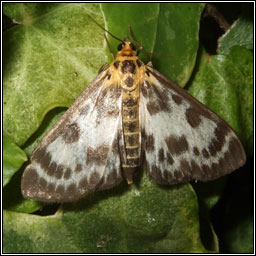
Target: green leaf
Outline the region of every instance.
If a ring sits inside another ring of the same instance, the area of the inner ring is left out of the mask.
[[[21,172],[17,171],[22,167],[23,163],[27,161],[27,157],[24,151],[21,149],[14,143],[4,134],[3,137],[3,188],[4,186],[3,193],[3,205],[4,209],[13,210],[19,212],[33,212],[39,209],[43,205],[33,200],[24,199],[21,194],[20,184],[21,176]]]
[[[182,4],[177,3],[173,4],[159,3],[149,4],[139,3],[103,3],[102,7],[105,17],[107,28],[112,34],[122,39],[129,35],[128,30],[128,24],[130,25],[136,41],[140,42],[146,52],[153,54],[151,59],[150,54],[139,56],[145,62],[152,61],[155,68],[178,83],[179,85],[184,86],[189,79],[193,70],[196,59],[198,44],[198,37],[200,16],[204,6],[203,4]],[[109,36],[110,45],[116,50],[119,42]]]
[[[8,184],[12,177],[19,169],[26,160],[27,162],[27,157],[23,150],[22,150],[14,143],[4,134],[3,137],[3,186],[5,186]]]
[[[249,19],[248,17],[244,16],[242,16],[242,17],[235,21],[234,23],[229,29],[219,40],[219,47],[218,52],[221,54],[228,54],[233,46],[242,46],[250,50],[254,49],[253,48],[253,19]]]
[[[103,36],[103,31],[87,16],[93,14],[96,20],[102,24],[103,20],[101,14],[100,9],[98,4],[75,3],[30,3],[26,4],[18,3],[3,3],[4,13],[10,17],[17,25],[4,32],[3,81],[3,97],[4,102],[3,117],[4,122],[3,127],[4,131],[16,144],[21,145],[36,131],[48,111],[58,106],[70,106],[74,100],[94,78],[104,61]]]
[[[240,253],[245,254],[245,253],[249,254],[253,254],[254,250],[253,245],[254,241],[253,236],[254,238],[254,232],[253,228],[254,224],[254,218],[253,214],[251,215],[246,216],[237,223],[237,225],[233,225],[234,221],[235,223],[237,222],[234,218],[232,214],[228,214],[226,221],[226,225],[229,226],[224,235],[224,241],[226,246],[225,249],[230,253]],[[231,210],[235,210],[238,208],[236,207]],[[237,213],[236,216],[237,218]]]
[[[222,55],[210,56],[204,52],[201,55],[198,66],[198,70],[189,88],[189,92],[225,120],[236,132],[239,136],[247,152],[252,155],[253,153],[253,57],[251,51],[238,46],[236,47],[232,47],[228,55]]]
[[[190,185],[167,187],[163,188],[152,184],[147,177],[143,177],[141,182],[132,186],[124,185],[109,191],[99,192],[92,196],[76,204],[67,204],[53,216],[43,217],[32,215],[22,214],[6,211],[4,213],[4,252],[9,253],[93,253],[146,253],[153,252],[157,253],[166,252],[207,252],[203,247],[200,241],[196,197]]]
[[[46,134],[62,116],[66,111],[68,109],[64,108],[60,108],[55,108],[47,113],[42,123],[39,128],[29,139],[24,145],[23,148],[25,152],[29,155],[31,155],[33,151]]]

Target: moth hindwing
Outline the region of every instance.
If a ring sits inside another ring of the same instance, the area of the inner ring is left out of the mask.
[[[174,83],[154,69],[151,65],[146,65],[138,59],[134,46],[126,40],[121,44],[115,61],[108,67],[102,70],[95,79],[79,97],[54,127],[43,139],[31,156],[31,161],[24,171],[21,187],[23,196],[39,200],[53,202],[63,202],[74,201],[94,191],[112,188],[120,183],[125,178],[128,183],[132,183],[137,168],[145,161],[147,175],[155,182],[161,184],[173,184],[193,180],[211,180],[231,172],[244,164],[246,157],[241,143],[231,128],[219,117]]]

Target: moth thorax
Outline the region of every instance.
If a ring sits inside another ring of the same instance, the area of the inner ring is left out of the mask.
[[[128,183],[132,183],[133,176],[137,168],[140,164],[140,146],[139,139],[140,135],[139,124],[139,94],[137,89],[132,92],[128,92],[123,89],[122,96],[122,115],[123,131],[125,147],[125,153],[126,157],[122,164],[123,169],[123,173]]]
[[[129,75],[125,75],[123,79],[123,82],[121,83],[121,87],[125,90],[129,92],[134,91],[138,86],[138,82],[137,82],[135,77],[133,76],[135,75],[130,74]]]

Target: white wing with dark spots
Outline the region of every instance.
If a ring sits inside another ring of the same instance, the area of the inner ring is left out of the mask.
[[[106,79],[108,79],[107,72],[103,70],[67,111],[51,131],[47,134],[31,156],[31,162],[26,168],[23,175],[21,187],[23,196],[43,201],[56,202],[62,202],[73,201],[78,199],[93,191],[110,188],[117,185],[122,181],[119,145],[122,145],[123,141],[121,130],[121,91],[117,89],[114,85],[104,86]]]
[[[242,145],[234,132],[223,120],[177,85],[152,68],[148,67],[149,75],[141,86],[140,101],[140,110],[141,130],[143,131],[145,155],[147,174],[156,182],[162,184],[173,184],[190,180],[209,180],[217,178],[230,172],[238,168],[244,164],[246,157]]]

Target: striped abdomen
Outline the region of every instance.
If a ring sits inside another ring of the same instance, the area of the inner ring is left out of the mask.
[[[137,168],[140,164],[140,143],[139,139],[140,135],[139,124],[139,93],[137,93],[138,87],[135,91],[127,93],[123,92],[122,97],[122,115],[123,131],[125,146],[126,158],[126,162],[122,164],[124,175],[128,182],[131,183],[134,174]]]
[[[143,79],[144,72],[144,67],[142,62],[138,60],[137,56],[129,52],[125,52],[124,56],[120,53],[116,60],[113,64],[112,68],[120,72],[112,72],[118,74],[116,80],[117,78],[122,90],[122,119],[124,143],[124,148],[125,152],[122,153],[126,155],[122,159],[122,164],[123,174],[129,184],[132,183],[134,174],[140,164],[141,147],[140,138],[140,131],[139,108],[139,103],[140,87],[139,85]]]

